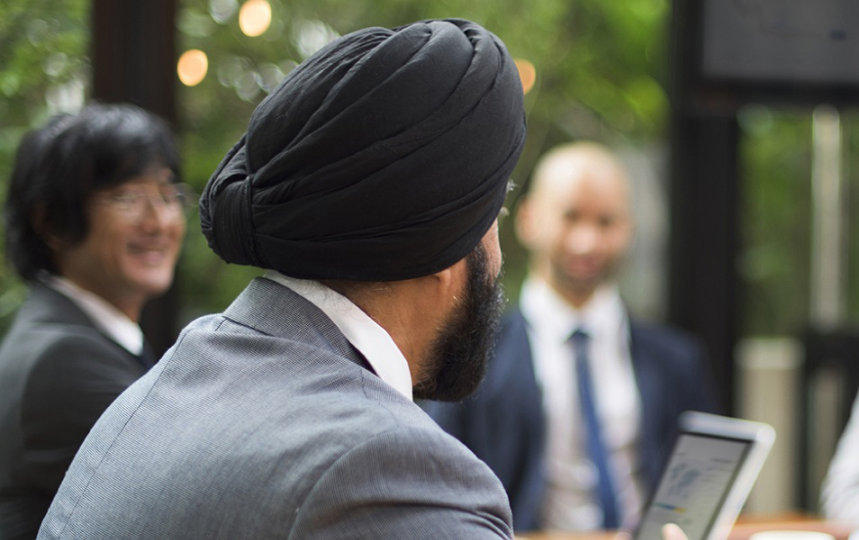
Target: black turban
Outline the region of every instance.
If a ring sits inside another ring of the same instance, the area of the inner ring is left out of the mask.
[[[202,229],[212,249],[226,261],[273,269],[297,278],[373,281],[399,280],[428,275],[451,266],[471,252],[495,220],[505,198],[509,176],[524,145],[525,131],[522,90],[517,69],[501,41],[479,25],[465,20],[423,21],[394,29],[370,28],[351,33],[330,43],[293,70],[254,111],[247,132],[222,161],[205,188],[200,203]]]

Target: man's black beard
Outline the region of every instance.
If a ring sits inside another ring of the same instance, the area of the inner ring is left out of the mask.
[[[505,301],[500,281],[489,275],[486,252],[481,244],[467,257],[467,286],[462,305],[453,314],[431,346],[430,357],[432,372],[413,389],[415,398],[448,401],[462,400],[475,391],[485,374],[487,363],[493,347]]]

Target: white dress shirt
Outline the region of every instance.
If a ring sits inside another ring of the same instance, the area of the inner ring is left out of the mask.
[[[265,277],[287,287],[315,305],[327,315],[355,348],[363,354],[375,372],[381,379],[410,400],[413,400],[411,375],[407,361],[387,331],[383,328],[349,299],[317,281],[292,278],[270,269],[265,273]]]
[[[111,339],[135,356],[139,356],[143,353],[144,337],[140,326],[115,307],[96,294],[83,289],[64,277],[48,274],[38,276],[42,282],[67,297],[85,313],[90,317],[94,324],[98,328]]]
[[[520,299],[521,310],[529,325],[528,331],[537,382],[541,388],[547,428],[546,453],[547,491],[542,510],[542,522],[545,528],[561,530],[594,530],[602,527],[602,511],[596,497],[597,471],[587,454],[586,431],[580,412],[573,347],[569,339],[575,329],[580,328],[589,333],[589,355],[599,418],[619,501],[619,510],[623,525],[637,521],[642,501],[636,446],[639,436],[640,401],[629,352],[629,328],[625,309],[615,286],[602,287],[582,309],[576,311],[544,282],[531,277],[524,283]]]
[[[859,528],[859,461],[857,457],[859,453],[859,395],[857,395],[853,405],[849,421],[840,439],[823,483],[822,494],[822,507],[824,514],[828,519],[837,520],[846,524]],[[853,534],[859,538],[859,529]]]

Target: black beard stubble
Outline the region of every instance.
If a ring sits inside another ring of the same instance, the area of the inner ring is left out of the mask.
[[[414,398],[447,401],[459,401],[474,392],[484,377],[488,361],[493,349],[501,315],[505,304],[505,299],[499,279],[489,276],[486,250],[479,244],[467,257],[467,285],[462,305],[455,311],[431,346],[430,355],[432,372],[413,388]]]

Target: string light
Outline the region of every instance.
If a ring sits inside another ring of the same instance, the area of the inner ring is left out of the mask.
[[[200,83],[206,76],[208,69],[208,59],[206,53],[198,49],[191,49],[184,52],[180,57],[177,63],[177,73],[180,80],[186,86],[194,86]]]
[[[524,59],[515,59],[514,62],[518,70],[524,94],[527,94],[533,87],[536,81],[536,69],[533,63]]]
[[[255,37],[264,33],[270,27],[272,15],[271,7],[268,1],[264,0],[249,0],[241,6],[239,13],[239,25],[242,32],[249,37]]]

